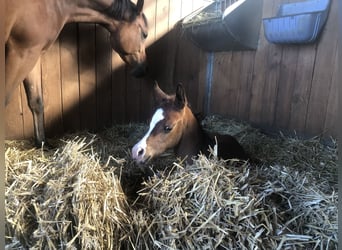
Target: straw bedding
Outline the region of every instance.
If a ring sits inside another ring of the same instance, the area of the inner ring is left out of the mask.
[[[199,156],[192,165],[186,165],[170,152],[144,166],[136,166],[129,157],[129,150],[148,128],[146,124],[132,124],[116,126],[94,135],[85,132],[69,135],[51,142],[57,148],[46,150],[32,149],[32,141],[6,141],[6,249],[13,249],[216,249],[337,249],[337,143],[332,138],[329,145],[323,145],[318,137],[305,140],[281,135],[275,137],[268,136],[247,124],[215,116],[205,118],[203,124],[205,129],[235,135],[250,154],[262,162],[257,165],[235,160],[225,161],[216,158],[213,151],[211,157]]]

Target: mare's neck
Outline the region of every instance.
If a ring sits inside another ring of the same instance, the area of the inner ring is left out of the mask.
[[[207,137],[204,131],[196,118],[192,112],[189,107],[186,107],[186,111],[185,109],[187,119],[185,120],[183,125],[184,127],[183,133],[181,139],[179,143],[175,148],[175,154],[183,159],[183,158],[187,157],[187,161],[190,162],[192,157],[197,156],[200,152],[206,155],[207,151],[208,145],[206,145]]]
[[[76,0],[72,1],[68,0],[62,0],[60,1],[55,1],[57,5],[57,9],[60,9],[60,14],[65,16],[66,23],[78,22],[95,23],[101,24],[111,31],[116,29],[118,22],[106,14],[106,10],[110,8],[114,0],[103,0],[99,1],[87,0]]]

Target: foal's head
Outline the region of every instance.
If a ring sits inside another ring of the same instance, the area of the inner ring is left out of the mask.
[[[148,33],[148,26],[146,17],[142,11],[144,3],[144,0],[138,0],[136,5],[129,0],[123,1],[114,1],[110,8],[107,11],[108,15],[114,16],[118,20],[120,21],[114,30],[111,30],[111,46],[120,56],[126,63],[132,67],[131,73],[133,76],[140,77],[146,73],[146,64],[145,43]]]
[[[184,89],[182,85],[178,83],[175,95],[168,95],[163,92],[156,82],[154,89],[155,98],[158,105],[156,110],[151,120],[148,131],[145,135],[132,149],[132,156],[135,161],[139,163],[143,163],[161,154],[167,150],[176,146],[179,142],[181,140],[188,113],[186,110],[188,105]]]

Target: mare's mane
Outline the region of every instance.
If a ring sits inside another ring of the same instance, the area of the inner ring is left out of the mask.
[[[134,3],[129,0],[125,0],[121,1],[113,0],[112,4],[105,10],[105,13],[109,16],[117,20],[122,20],[131,21],[135,19],[138,13],[137,12],[137,7]]]

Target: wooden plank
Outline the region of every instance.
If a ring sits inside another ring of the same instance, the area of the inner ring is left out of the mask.
[[[153,44],[149,46],[148,51],[149,73],[149,77],[141,80],[140,87],[140,93],[141,95],[139,107],[140,107],[139,114],[139,120],[144,121],[148,120],[151,116],[154,108],[153,89],[153,81],[156,80],[162,84],[166,84],[170,83],[166,80],[171,80],[168,76],[172,75],[172,71],[170,70],[173,66],[172,55],[174,58],[174,53],[173,53],[175,46],[170,43],[172,38],[168,32],[169,28],[170,1],[166,0],[159,0],[154,4],[156,4],[154,16],[156,21],[154,31],[155,35],[155,40]]]
[[[268,67],[268,56],[269,44],[264,35],[263,25],[261,25],[260,39],[257,52],[254,59],[253,78],[252,77],[253,85],[251,91],[251,96],[249,116],[249,120],[253,123],[259,124],[264,123],[262,118],[263,108],[263,100],[264,90],[266,82],[266,76],[268,73],[267,65]],[[278,6],[278,0],[276,4],[273,0],[272,3],[263,3],[263,17],[266,17],[274,15],[274,6]]]
[[[141,98],[145,98],[141,96],[141,88],[142,80],[140,79],[135,78],[129,74],[128,69],[126,72],[126,81],[127,79],[126,86],[126,122],[139,122],[140,120],[140,116],[141,108],[140,106],[141,102]]]
[[[169,23],[168,21],[169,30],[172,29],[181,18],[182,2],[182,0],[170,0],[169,7]]]
[[[73,23],[65,26],[60,35],[61,57],[61,71],[62,91],[63,113],[63,121],[66,131],[73,132],[80,130],[80,91],[78,69],[78,55],[77,40],[78,28],[77,24]]]
[[[269,45],[268,51],[266,75],[265,80],[265,84],[263,90],[261,103],[262,107],[261,120],[261,124],[267,126],[272,126],[273,124],[275,113],[275,108],[279,81],[280,63],[282,55],[282,48],[278,46],[271,44],[273,45]]]
[[[156,27],[157,23],[156,20],[156,16],[157,0],[147,0],[149,1],[145,1],[144,8],[143,10],[147,18],[149,30],[148,31],[148,36],[146,40],[146,47],[147,47],[154,43],[156,39]]]
[[[79,68],[80,90],[80,115],[81,129],[88,129],[91,131],[96,131],[97,127],[96,115],[96,74],[95,67],[96,69],[95,60],[96,60],[95,53],[95,24],[86,24],[80,23],[79,26]]]
[[[244,120],[248,120],[249,114],[249,110],[251,99],[253,74],[254,60],[256,53],[256,51],[244,51],[242,54],[241,63],[239,83],[240,84],[239,89],[237,95],[238,95],[237,104],[237,114],[240,119]]]
[[[232,60],[230,64],[225,66],[227,70],[227,66],[228,67],[230,72],[226,79],[222,79],[221,83],[223,83],[226,87],[226,96],[222,103],[225,107],[225,111],[224,115],[226,115],[236,117],[238,116],[238,97],[240,86],[241,69],[242,63],[242,58],[243,52],[239,51],[233,51],[232,54]]]
[[[152,80],[147,78],[143,78],[142,80],[141,78],[140,89],[140,93],[141,95],[139,107],[139,122],[148,122],[153,114],[154,108],[153,84]]]
[[[207,101],[206,98],[208,98],[206,88],[207,81],[206,83],[207,69],[207,53],[201,50],[199,50],[199,54],[198,61],[199,61],[198,68],[198,85],[193,87],[198,89],[197,96],[197,102],[196,107],[194,102],[193,107],[193,111],[201,114],[206,115],[206,108],[205,106]]]
[[[288,128],[288,126],[290,119],[291,101],[295,85],[296,72],[298,57],[299,46],[283,46],[283,52],[282,54],[278,84],[277,96],[276,99],[275,114],[273,126],[280,128]]]
[[[27,105],[27,103],[22,103],[22,100],[21,95],[25,96],[25,92],[22,83],[14,91],[13,95],[10,101],[6,107],[5,106],[4,113],[5,118],[4,120],[5,138],[10,140],[15,139],[23,139],[24,137],[23,122],[22,111],[22,107],[23,105]]]
[[[176,0],[174,1],[170,1],[168,7],[169,8],[168,15],[168,19],[167,26],[162,29],[168,29],[168,33],[165,34],[157,40],[149,47],[148,54],[148,58],[150,66],[149,68],[152,79],[157,80],[161,86],[173,86],[173,77],[175,68],[177,51],[179,46],[178,41],[180,37],[180,30],[178,26],[174,26],[179,19],[181,14],[181,0]],[[159,23],[157,23],[156,29],[156,33],[160,32]],[[162,13],[166,13],[165,9],[161,9]]]
[[[313,78],[312,87],[310,95],[308,111],[305,129],[309,134],[320,134],[324,131],[325,116],[327,109],[330,87],[332,83],[332,77],[334,68],[335,58],[337,51],[338,32],[336,32],[339,24],[337,20],[337,5],[336,1],[332,1],[331,7],[328,19],[320,38],[318,46]]]
[[[214,58],[212,76],[212,92],[210,108],[210,113],[218,114],[222,114],[225,113],[225,108],[222,102],[223,100],[226,101],[226,96],[225,81],[225,74],[229,75],[230,71],[230,64],[232,60],[232,52],[219,52],[221,53],[216,53],[214,54]]]
[[[43,54],[41,58],[42,78],[42,84],[44,105],[45,125],[46,136],[49,137],[59,135],[63,132],[62,105],[62,93],[60,69],[60,51],[59,40],[55,40],[57,41]]]
[[[111,62],[112,60],[111,69],[111,87],[112,85],[111,99],[112,105],[111,103],[112,122],[121,124],[126,122],[126,111],[127,107],[126,106],[126,83],[127,85],[126,76],[126,69],[123,61],[115,51],[112,51],[111,56]]]
[[[293,130],[300,132],[305,132],[305,124],[312,82],[313,71],[314,69],[314,64],[316,56],[316,44],[311,45],[301,46],[298,54],[296,71],[296,75],[294,81],[295,83],[291,99],[290,115],[289,120],[288,129]]]
[[[336,53],[335,56],[334,68],[333,75],[332,84],[330,88],[326,114],[324,128],[324,134],[327,136],[332,136],[336,138],[337,138],[339,130],[337,123],[338,123],[337,119],[338,115],[338,93],[339,87],[338,83],[340,83],[339,80],[338,74],[340,69],[339,64],[338,53]]]
[[[156,3],[156,12],[155,16],[156,20],[155,33],[155,39],[158,39],[165,35],[169,29],[169,0],[157,0]]]
[[[165,90],[169,92],[174,93],[176,84],[182,83],[185,88],[189,102],[193,105],[197,104],[198,95],[199,67],[200,66],[199,61],[200,49],[195,46],[187,37],[180,32],[179,34],[180,36],[178,42],[178,49],[176,53],[174,75],[173,80],[173,84],[171,88]]]
[[[111,109],[112,104],[111,101],[112,84],[111,83],[111,64],[112,60],[111,56],[110,33],[101,26],[96,24],[96,83],[97,105],[97,128],[103,128],[108,127],[112,124]]]
[[[212,76],[212,92],[210,108],[210,113],[219,114],[224,114],[226,108],[224,103],[228,100],[226,97],[228,93],[229,89],[227,91],[226,84],[226,76],[230,74],[230,66],[232,59],[232,52],[221,52],[214,54],[214,58]]]

